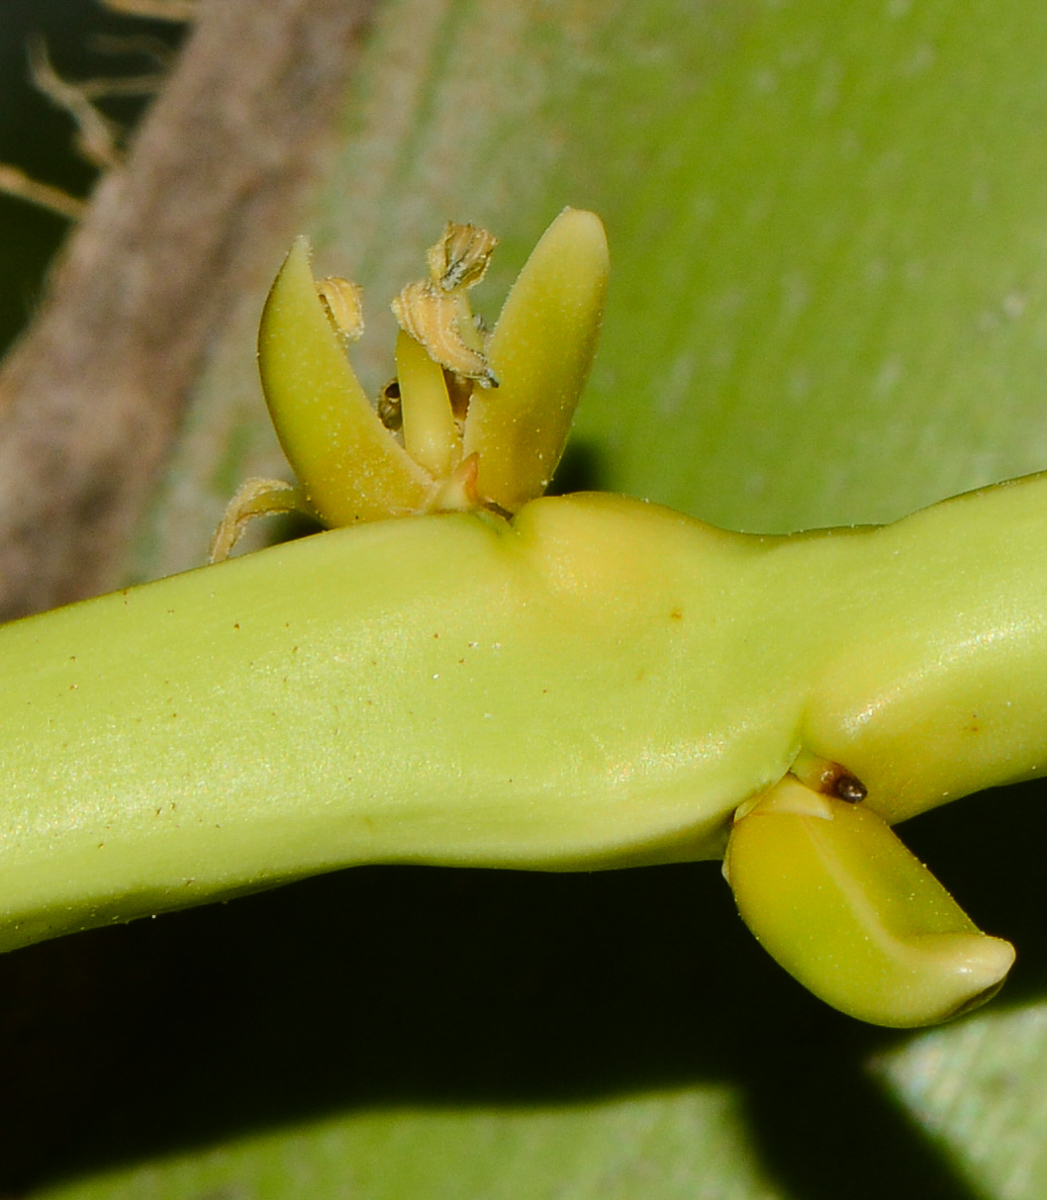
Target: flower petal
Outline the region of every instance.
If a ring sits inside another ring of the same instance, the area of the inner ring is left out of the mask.
[[[482,498],[512,513],[544,492],[564,450],[573,417],[593,360],[602,319],[609,266],[607,243],[602,223],[594,213],[568,208],[553,222],[535,248],[511,290],[489,344],[487,355],[498,389],[474,390],[465,427],[463,455],[479,454],[478,491]]]
[[[309,242],[303,237],[297,238],[270,291],[261,319],[258,347],[260,376],[265,397],[280,443],[308,499],[326,525],[333,527],[424,511],[433,482],[382,425],[354,373],[344,349],[318,295],[309,264]]]

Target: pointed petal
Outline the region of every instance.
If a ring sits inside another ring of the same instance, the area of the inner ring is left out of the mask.
[[[766,950],[801,983],[837,1009],[874,1024],[905,1028],[941,1022],[977,1006],[997,992],[1015,959],[1009,943],[981,933],[941,885],[871,809],[815,793],[789,776],[734,825],[724,866],[741,915]]]
[[[319,298],[309,265],[309,241],[297,238],[269,293],[260,324],[258,350],[263,391],[281,445],[309,501],[327,525],[338,526],[423,511],[432,482],[380,423],[359,383]]]
[[[593,360],[602,319],[609,265],[606,237],[600,218],[585,210],[565,209],[543,235],[511,290],[489,344],[487,355],[498,388],[474,391],[466,424],[463,455],[479,454],[478,490],[481,496],[511,513],[545,491],[564,449],[573,417]]]

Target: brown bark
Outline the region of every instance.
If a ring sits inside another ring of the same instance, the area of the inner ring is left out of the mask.
[[[126,547],[176,427],[187,394],[232,296],[275,242],[285,239],[305,191],[330,145],[349,72],[374,0],[208,0],[167,87],[143,122],[127,164],[101,180],[87,215],[61,256],[41,312],[0,373],[0,617],[18,616],[100,591],[116,583]]]

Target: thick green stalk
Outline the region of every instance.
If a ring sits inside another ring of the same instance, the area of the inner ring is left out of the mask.
[[[955,499],[888,527],[766,538],[726,533],[650,504],[597,494],[535,501],[511,523],[489,514],[443,514],[339,530],[0,628],[0,737],[5,785],[0,848],[3,949],[76,929],[224,896],[347,864],[392,861],[571,869],[720,856],[735,808],[777,782],[803,749],[842,763],[866,784],[868,808],[893,821],[975,789],[1038,773],[1047,765],[1047,727],[1036,717],[1047,661],[1042,599],[1047,583],[1047,477],[1040,476]]]
[[[392,306],[401,326],[397,379],[373,410],[346,358],[344,341],[361,332],[359,288],[343,279],[313,280],[302,240],[292,249],[267,299],[258,346],[263,390],[299,485],[254,479],[239,489],[213,544],[220,561],[253,514],[302,506],[339,530],[282,549],[119,594],[0,631],[0,661],[9,673],[0,714],[10,801],[0,896],[0,948],[359,862],[415,862],[583,870],[723,856],[741,913],[773,955],[820,996],[865,1020],[907,1025],[945,1019],[994,993],[1014,960],[1011,946],[981,934],[885,824],[969,791],[1039,771],[1047,744],[1035,713],[1047,655],[1038,601],[1043,592],[1045,476],[956,499],[889,527],[768,537],[726,533],[656,506],[604,495],[537,500],[561,454],[598,337],[608,270],[605,232],[595,214],[564,209],[526,263],[490,339],[472,323],[464,291],[482,279],[497,239],[478,226],[449,223],[428,254],[429,278],[405,285]]]

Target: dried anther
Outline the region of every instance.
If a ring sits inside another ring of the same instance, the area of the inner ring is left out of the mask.
[[[479,336],[472,325],[465,296],[461,293],[444,294],[430,281],[419,281],[405,286],[391,305],[401,329],[423,345],[432,359],[445,368],[488,387],[497,387],[499,383],[491,371]]]
[[[487,270],[491,256],[498,243],[499,239],[488,231],[478,226],[448,222],[441,239],[428,250],[427,257],[431,280],[447,293],[463,288],[470,288],[482,280]]]
[[[297,514],[315,521],[317,517],[299,487],[282,480],[251,478],[242,484],[228,505],[222,520],[213,536],[208,561],[212,564],[226,561],[249,524],[255,517],[279,514]]]
[[[484,334],[475,322],[465,292],[483,279],[498,238],[478,226],[448,222],[442,238],[427,251],[430,279],[407,284],[392,303],[392,309],[402,329],[422,345],[433,360],[452,372],[485,387],[497,387],[498,383],[487,362]]]
[[[347,341],[356,341],[362,336],[364,329],[362,290],[359,285],[340,277],[331,276],[321,279],[317,284],[317,291],[333,327],[340,337]]]

